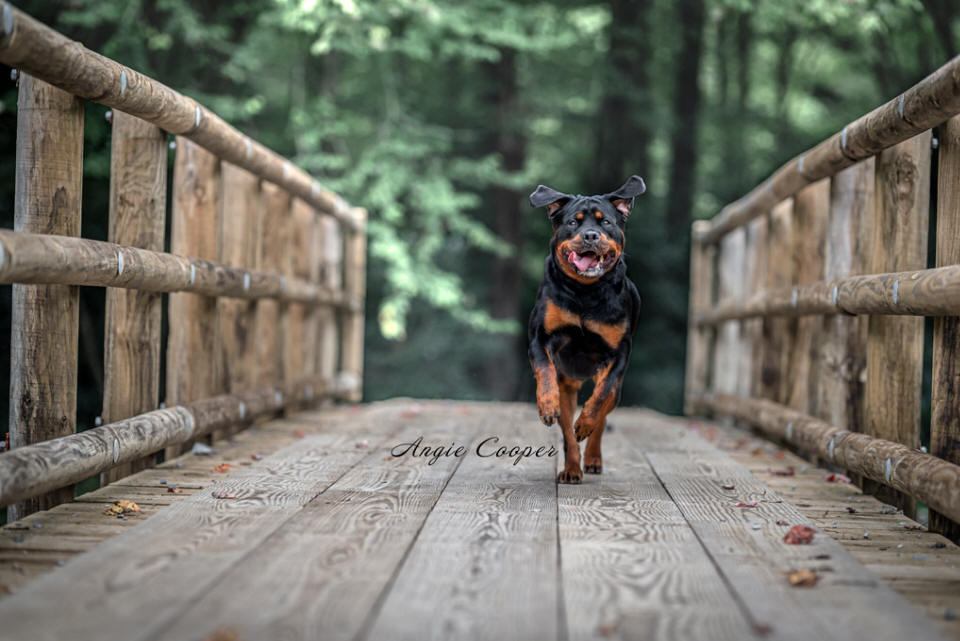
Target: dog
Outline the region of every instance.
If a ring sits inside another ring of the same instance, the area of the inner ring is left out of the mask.
[[[538,412],[543,423],[548,426],[558,422],[563,434],[565,463],[557,482],[577,484],[582,482],[580,442],[588,438],[584,453],[584,472],[602,474],[601,440],[607,416],[619,402],[622,380],[628,364],[640,310],[640,296],[634,283],[627,278],[623,256],[626,223],[636,197],[647,190],[641,177],[633,175],[615,192],[593,196],[569,195],[540,184],[529,198],[532,208],[546,207],[554,232],[541,283],[528,326],[529,358],[536,379]],[[587,379],[592,379],[594,388],[575,423],[578,391]]]

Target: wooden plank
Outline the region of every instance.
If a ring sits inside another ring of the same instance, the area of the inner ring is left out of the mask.
[[[750,396],[762,388],[763,321],[759,318],[741,320],[741,357],[740,380],[738,386],[738,394]],[[760,217],[746,225],[746,236],[744,282],[744,299],[748,299],[763,288],[767,279],[768,265],[767,217]]]
[[[465,458],[443,457],[431,466],[425,459],[407,455],[383,461],[390,448],[378,448],[261,544],[174,620],[158,639],[180,639],[190,636],[202,637],[220,630],[230,630],[241,638],[351,639],[362,637],[366,619],[373,614],[401,563],[408,557],[421,529],[452,474]],[[477,429],[486,423],[484,412],[475,410],[453,416],[441,407],[419,415],[391,439],[392,444],[409,443],[424,434],[424,443],[447,444],[454,440],[469,448]],[[429,626],[419,625],[414,638],[421,638]],[[399,631],[391,630],[388,638],[403,638]],[[417,603],[405,603],[408,608],[417,608]]]
[[[341,371],[349,383],[356,383],[355,389],[347,399],[358,403],[362,398],[364,339],[364,303],[366,288],[366,211],[362,209],[353,210],[357,222],[356,227],[350,231],[346,241],[344,250],[345,290],[351,299],[359,304],[348,312],[342,322],[342,348]]]
[[[76,287],[53,285],[13,285],[11,314],[11,375],[9,428],[11,449],[76,432],[79,291]],[[15,179],[14,226],[16,230],[72,236],[80,236],[84,110],[82,101],[27,74],[21,74],[19,82]],[[74,488],[67,487],[9,507],[7,516],[11,521],[71,499]]]
[[[926,267],[930,185],[931,135],[928,131],[881,153],[877,159],[875,197],[876,211],[870,268],[873,273],[919,269]],[[867,376],[865,395],[865,433],[916,448],[920,448],[921,386],[923,363],[923,319],[918,317],[871,316],[868,323]],[[916,515],[916,504],[911,499],[883,489],[874,482],[865,482],[864,489],[902,507],[909,516]],[[895,288],[890,296],[897,297]]]
[[[782,541],[786,528],[775,523],[810,524],[804,516],[739,465],[705,441],[685,437],[679,430],[653,432],[628,429],[627,434],[645,448],[651,467],[754,622],[771,628],[769,638],[807,640],[811,638],[847,640],[852,632],[864,639],[942,639],[926,619],[851,557],[837,542],[820,533],[810,545],[787,545]],[[820,569],[825,561],[813,558],[822,554],[828,555],[829,572],[820,571],[820,580],[814,589],[791,587],[783,574],[790,569]],[[756,508],[735,507],[738,501],[759,500]],[[734,490],[723,490],[723,485],[733,486]]]
[[[271,183],[265,182],[262,185],[262,205],[264,212],[260,219],[260,229],[257,235],[263,238],[258,258],[258,269],[279,274],[284,273],[284,264],[287,250],[286,239],[288,233],[286,219],[290,206],[290,195]],[[281,382],[283,345],[281,326],[280,305],[276,300],[262,299],[256,305],[255,333],[256,341],[257,384],[262,385]]]
[[[165,132],[147,122],[121,112],[114,112],[112,121],[110,199],[108,241],[154,251],[163,251],[166,216],[167,142]],[[106,292],[103,421],[109,423],[156,409],[159,402],[162,298],[161,294],[109,287]],[[102,474],[102,485],[150,466],[156,458],[152,455],[114,468]]]
[[[762,372],[759,396],[773,400],[786,400],[788,359],[791,350],[792,328],[796,323],[791,319],[783,318],[764,318],[762,322]],[[772,289],[789,285],[792,280],[793,267],[791,253],[793,230],[793,199],[788,199],[775,207],[768,218],[768,267],[766,287]]]
[[[251,267],[252,258],[253,234],[252,206],[259,200],[259,179],[254,175],[232,164],[222,162],[222,176],[218,232],[219,246],[219,262],[242,269]],[[219,298],[217,302],[218,332],[219,342],[215,359],[216,377],[221,387],[219,391],[229,393],[241,392],[253,386],[252,375],[255,365],[254,341],[252,336],[254,303],[243,300]],[[214,432],[213,439],[217,440],[236,430],[239,425]]]
[[[799,191],[794,198],[793,217],[794,221],[793,238],[794,284],[806,284],[822,280],[824,271],[824,251],[830,192],[830,180],[822,180]],[[800,411],[809,413],[813,411],[816,398],[816,381],[811,382],[811,376],[816,377],[820,319],[813,317],[802,317],[796,320],[796,331],[791,346],[788,380],[790,385],[787,404]]]
[[[853,431],[862,430],[864,393],[863,382],[866,377],[866,344],[867,318],[833,315],[822,318],[818,373],[816,415],[834,425]],[[870,245],[873,233],[875,162],[872,158],[840,172],[831,180],[829,217],[825,250],[824,279],[829,281],[867,273],[872,251]]]
[[[718,251],[718,285],[717,300],[721,303],[728,301],[734,302],[743,300],[744,290],[744,260],[745,230],[739,229],[733,231],[721,240]],[[736,393],[740,371],[740,324],[738,320],[724,324],[718,331],[714,352],[713,389],[729,393]]]
[[[321,283],[332,290],[339,290],[342,286],[342,276],[343,240],[341,236],[339,223],[332,216],[320,215],[318,231],[320,236],[322,261]],[[322,308],[317,311],[320,335],[318,341],[317,370],[330,385],[335,381],[339,362],[339,334],[337,313],[331,308]]]
[[[380,466],[381,446],[385,448],[404,419],[397,419],[395,407],[380,407],[358,414],[340,415],[340,420],[330,420],[325,430],[297,441],[264,460],[262,466],[247,468],[217,485],[217,491],[236,495],[238,499],[218,500],[206,489],[161,511],[140,525],[74,559],[66,568],[45,576],[0,603],[0,616],[5,622],[4,632],[12,637],[38,639],[156,639],[182,611],[223,580],[225,574],[276,531],[284,527],[302,507],[321,494],[360,461],[367,458],[367,485],[380,486],[380,479],[371,477],[371,468]],[[354,447],[358,439],[370,439],[375,450]],[[77,598],[77,584],[84,585],[83,598]],[[287,527],[284,531],[294,533],[303,530]],[[59,604],[54,611],[49,606],[50,602]],[[375,516],[383,511],[373,506]]]
[[[310,214],[309,221],[305,221],[305,232],[306,278],[310,283],[321,284],[323,268],[323,233],[321,216],[312,208],[308,208]],[[305,375],[313,375],[319,371],[319,348],[321,312],[316,306],[307,308],[305,315],[304,341],[300,348],[304,351]],[[319,398],[319,393],[315,397],[311,389],[310,396],[304,404],[308,407],[313,406]]]
[[[169,297],[169,333],[168,337],[166,403],[171,406],[213,396],[223,389],[217,378],[219,371],[215,366],[218,342],[217,299],[188,293],[172,293]],[[171,253],[209,260],[218,260],[218,221],[221,191],[220,160],[185,137],[177,137],[172,198]],[[187,445],[167,448],[167,459],[176,457]]]
[[[560,551],[567,636],[572,639],[693,639],[740,640],[753,637],[751,621],[746,617],[684,517],[660,483],[644,456],[644,451],[622,426],[650,431],[663,429],[657,422],[637,418],[637,412],[618,410],[613,418],[618,430],[605,437],[604,474],[594,483],[588,475],[582,485],[562,485],[557,487]]]
[[[509,459],[477,456],[475,447],[464,459],[444,489],[397,574],[382,605],[364,636],[371,639],[537,639],[556,639],[560,627],[557,522],[556,455],[527,459],[514,466]],[[559,434],[543,431],[531,405],[516,405],[497,408],[497,432],[481,432],[478,443],[496,433],[498,440],[482,446],[482,453],[494,452],[498,447],[551,447],[559,454]],[[475,411],[473,421],[481,427],[488,424],[489,416]]]
[[[308,336],[307,324],[308,310],[306,306],[295,303],[285,305],[283,313],[284,326],[283,337],[284,342],[283,371],[284,382],[288,386],[302,376],[314,362],[314,352],[310,352],[311,359],[307,359],[307,351],[304,347]],[[312,230],[315,216],[310,207],[300,199],[293,199],[288,220],[289,230],[287,256],[285,271],[286,275],[305,279],[309,277],[310,271],[309,259],[311,246]],[[296,412],[296,408],[289,408],[288,413]]]
[[[713,298],[715,247],[711,245],[704,245],[696,241],[697,235],[708,227],[707,221],[695,221],[691,227],[690,284],[688,311],[687,343],[685,378],[684,413],[688,416],[696,413],[696,398],[706,390],[710,380],[710,357],[712,353],[712,343],[715,333],[714,328],[698,326],[693,321],[694,316],[701,311],[712,306]]]
[[[934,319],[930,451],[935,456],[960,464],[960,354],[960,317],[939,317]],[[936,250],[936,266],[960,264],[960,156],[960,117],[955,117],[940,126],[939,134],[937,223]],[[930,519],[931,529],[941,532],[954,541],[960,541],[960,525],[931,510]]]

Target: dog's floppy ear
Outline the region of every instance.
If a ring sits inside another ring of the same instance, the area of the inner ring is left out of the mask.
[[[616,191],[606,194],[605,197],[611,201],[615,208],[628,217],[633,206],[634,197],[642,194],[646,191],[646,187],[642,178],[637,175],[633,175]]]
[[[529,201],[532,207],[539,207],[546,206],[550,217],[572,197],[541,184],[537,188],[529,197]]]

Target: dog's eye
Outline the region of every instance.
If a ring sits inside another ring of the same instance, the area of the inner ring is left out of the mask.
[[[607,219],[603,219],[602,221],[602,225],[608,226],[610,225],[610,221]]]
[[[571,227],[576,227],[577,225],[578,224],[576,220],[572,219],[567,224]]]

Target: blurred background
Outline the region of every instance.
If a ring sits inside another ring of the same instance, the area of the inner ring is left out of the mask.
[[[645,302],[622,402],[680,413],[685,349],[689,224],[744,194],[782,163],[913,84],[958,52],[960,3],[953,0],[609,0],[597,3],[490,0],[243,0],[195,3],[188,0],[29,0],[14,4],[62,33],[201,101],[241,130],[293,160],[350,201],[370,210],[365,397],[370,400],[400,395],[473,399],[530,400],[535,388],[526,357],[525,327],[553,232],[543,210],[530,210],[525,198],[540,182],[570,193],[603,193],[638,172],[649,184],[628,222],[626,260]],[[83,236],[107,239],[109,130],[103,106],[87,104]],[[89,427],[101,410],[104,291],[82,289],[78,425]],[[0,113],[0,227],[12,227],[17,90],[4,69]],[[10,286],[0,288],[0,389],[9,387]],[[7,394],[0,394],[0,421],[7,422]]]

